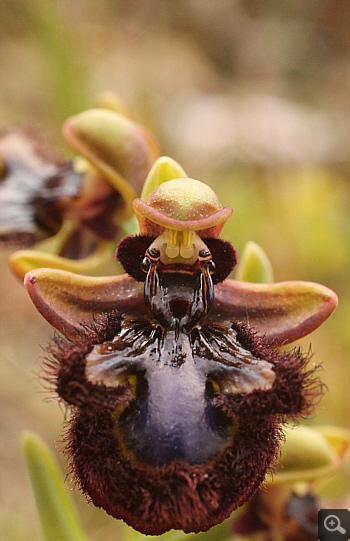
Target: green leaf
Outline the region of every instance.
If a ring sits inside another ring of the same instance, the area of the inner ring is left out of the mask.
[[[236,275],[236,280],[256,283],[272,283],[274,280],[272,266],[266,254],[262,248],[254,242],[252,240],[246,244],[239,264],[237,268]]]
[[[62,480],[62,475],[56,461],[47,445],[36,435],[27,431],[23,435],[23,448],[38,512],[40,519],[45,541],[89,541],[83,531],[76,513],[70,494]]]

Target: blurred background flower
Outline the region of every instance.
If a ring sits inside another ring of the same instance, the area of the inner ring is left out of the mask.
[[[134,220],[132,202],[141,192],[148,173],[158,154],[158,146],[152,134],[120,112],[120,98],[110,93],[100,96],[97,102],[105,102],[102,106],[88,110],[67,119],[63,125],[62,131],[67,141],[79,154],[76,159],[60,166],[52,161],[45,161],[29,136],[9,130],[0,140],[0,157],[3,163],[0,187],[0,245],[35,247],[28,250],[21,250],[12,254],[9,260],[10,267],[21,281],[29,270],[42,267],[59,268],[86,273],[96,272],[97,268],[110,261],[118,239]]]
[[[188,175],[212,185],[223,205],[231,205],[235,211],[221,235],[232,242],[241,256],[245,242],[253,240],[263,247],[273,264],[275,281],[300,279],[320,282],[337,292],[340,301],[338,309],[327,323],[301,342],[306,350],[311,340],[316,362],[324,362],[322,378],[330,388],[311,424],[333,424],[349,428],[349,303],[349,142],[349,38],[350,8],[347,0],[269,0],[169,1],[103,0],[94,3],[83,0],[3,0],[1,8],[0,65],[0,117],[2,127],[29,125],[47,147],[66,159],[72,157],[60,132],[65,119],[90,107],[100,93],[108,89],[118,93],[138,120],[156,135],[164,153],[179,161]],[[0,269],[1,395],[1,511],[0,534],[6,539],[37,540],[35,509],[28,503],[32,498],[19,445],[19,434],[24,427],[42,435],[47,442],[57,441],[63,416],[55,401],[47,401],[35,374],[40,372],[41,348],[52,334],[48,324],[37,314],[21,285],[14,278],[7,267],[8,250],[3,250]],[[74,493],[84,523],[93,541],[123,534],[123,527]]]

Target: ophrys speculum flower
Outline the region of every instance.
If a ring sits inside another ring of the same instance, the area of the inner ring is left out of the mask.
[[[0,242],[14,246],[34,247],[34,249],[18,251],[11,256],[9,262],[13,271],[22,281],[26,272],[37,267],[59,268],[83,273],[92,272],[106,260],[114,250],[124,223],[133,216],[132,200],[139,195],[148,173],[158,155],[157,142],[147,130],[126,116],[118,101],[115,107],[122,112],[105,108],[114,105],[109,101],[98,108],[88,110],[68,119],[63,126],[63,132],[67,141],[79,155],[74,161],[63,163],[45,157],[33,138],[24,132],[10,131],[0,138]]]
[[[80,277],[63,271],[40,269],[26,275],[25,284],[39,311],[70,340],[58,340],[51,348],[48,377],[53,381],[58,394],[73,410],[67,429],[67,450],[77,482],[95,504],[146,534],[160,534],[173,528],[191,532],[205,531],[227,518],[232,511],[251,498],[278,456],[283,424],[287,419],[308,415],[321,393],[321,385],[315,376],[315,367],[308,367],[308,358],[297,349],[287,353],[278,350],[277,345],[290,342],[310,332],[323,322],[336,306],[336,297],[328,288],[305,282],[288,282],[280,284],[247,284],[226,279],[236,262],[236,253],[230,244],[217,238],[224,223],[233,211],[228,207],[223,209],[212,190],[197,180],[182,178],[165,182],[149,195],[147,201],[135,200],[134,206],[140,225],[140,235],[123,239],[116,254],[130,276],[99,278]]]

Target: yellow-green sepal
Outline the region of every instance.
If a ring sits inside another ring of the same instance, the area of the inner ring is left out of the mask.
[[[187,176],[183,169],[176,161],[171,158],[166,156],[162,156],[156,160],[151,169],[147,177],[142,190],[141,195],[141,200],[146,201],[151,193],[160,185],[165,182],[175,179],[180,178],[186,178]]]
[[[346,430],[335,427],[314,427],[301,426],[297,428],[287,429],[286,440],[281,447],[281,457],[276,469],[276,475],[266,480],[266,484],[291,484],[303,482],[309,482],[326,477],[334,473],[341,465],[347,452],[350,448],[350,432]]]
[[[252,241],[249,241],[245,246],[244,250],[237,267],[235,276],[236,280],[255,283],[270,283],[274,282],[274,278],[272,265],[268,257],[264,251],[259,245]]]

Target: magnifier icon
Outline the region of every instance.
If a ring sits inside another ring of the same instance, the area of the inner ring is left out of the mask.
[[[327,530],[331,532],[337,531],[341,533],[341,534],[345,534],[346,530],[341,526],[340,519],[335,515],[328,515],[324,520],[324,525]]]

